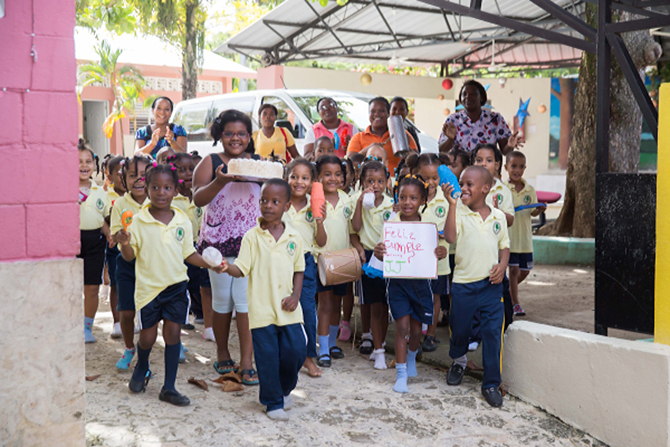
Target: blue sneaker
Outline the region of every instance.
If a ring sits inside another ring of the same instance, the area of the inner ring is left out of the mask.
[[[92,329],[89,327],[85,327],[84,330],[84,337],[85,343],[94,343],[97,341],[93,334],[92,333]]]
[[[125,371],[129,369],[130,364],[133,358],[135,353],[135,349],[125,349],[123,354],[121,358],[117,361],[116,366],[117,369]]]
[[[185,363],[186,360],[185,353],[187,350],[184,346],[183,344],[180,344],[179,363]]]

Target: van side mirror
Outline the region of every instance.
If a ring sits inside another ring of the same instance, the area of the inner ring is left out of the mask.
[[[297,137],[296,132],[293,127],[293,126],[290,121],[286,120],[279,120],[275,121],[275,127],[281,127],[286,129],[295,137]]]

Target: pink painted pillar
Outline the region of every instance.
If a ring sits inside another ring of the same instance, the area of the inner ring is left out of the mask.
[[[283,88],[283,83],[282,79],[283,73],[283,66],[274,65],[272,66],[260,68],[257,72],[257,89],[278,89]]]

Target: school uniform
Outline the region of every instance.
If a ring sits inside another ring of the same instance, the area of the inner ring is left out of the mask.
[[[120,252],[116,245],[112,247],[106,245],[105,254],[105,263],[107,266],[110,282],[114,285],[116,285],[116,272],[117,258]],[[111,211],[117,199],[123,197],[117,193],[114,188],[114,184],[109,184],[107,191],[107,197],[110,207],[110,223],[111,221]]]
[[[200,293],[201,279],[204,275],[208,276],[207,269],[199,267],[186,263],[188,279],[188,289],[190,301],[190,311],[194,314],[196,319],[203,318],[202,301]],[[172,201],[172,205],[178,208],[187,215],[192,225],[193,231],[193,239],[194,247],[197,244],[202,215],[202,208],[196,206],[190,198],[179,193]]]
[[[326,245],[323,247],[315,247],[315,253],[317,257],[321,254],[348,248],[350,247],[350,241],[349,237],[350,231],[350,221],[353,214],[353,209],[351,197],[341,190],[338,190],[338,202],[335,207],[326,199],[327,212],[324,222],[324,227],[328,236]],[[346,295],[346,284],[342,284],[334,286],[325,286],[318,280],[317,292],[322,292],[331,290],[336,295],[342,296]]]
[[[458,207],[456,218],[457,244],[452,288],[451,292],[450,327],[452,332],[449,355],[453,360],[465,356],[468,350],[474,314],[480,315],[480,333],[483,344],[483,357],[484,375],[482,389],[501,385],[501,338],[504,320],[504,308],[502,294],[502,284],[490,284],[489,277],[490,269],[499,262],[499,250],[509,248],[509,237],[504,213],[492,207],[489,215],[484,221],[480,214],[465,207]]]
[[[431,279],[413,279],[391,278],[386,280],[388,303],[393,319],[397,320],[402,317],[408,315],[413,319],[422,323],[429,325],[433,323],[433,292],[431,286]],[[400,215],[394,215],[387,222],[401,222]]]
[[[289,209],[283,216],[283,221],[293,227],[301,237],[305,265],[302,289],[300,299],[300,303],[303,314],[303,322],[307,337],[307,356],[312,358],[317,356],[316,345],[317,323],[316,299],[318,276],[317,266],[312,252],[315,248],[316,223],[310,205],[310,199],[307,195],[307,203],[302,209],[296,210],[292,204]]]
[[[382,202],[376,207],[369,209],[362,207],[362,225],[361,229],[358,233],[359,238],[365,252],[366,262],[369,262],[374,255],[374,247],[381,241],[383,241],[383,225],[392,216],[393,208],[393,202],[391,198],[383,194]],[[361,300],[361,304],[386,303],[387,301],[385,280],[382,278],[371,278],[364,274],[359,281],[356,282],[357,289],[357,293]],[[356,204],[358,199],[362,193],[360,190],[352,199],[352,203]]]
[[[437,187],[435,197],[431,200],[421,212],[423,222],[435,223],[438,233],[438,246],[445,247],[448,253],[449,248],[449,244],[440,233],[443,233],[449,204],[441,189]],[[448,255],[445,258],[438,260],[438,267],[437,269],[438,279],[432,280],[431,287],[435,295],[445,295],[449,293],[449,275],[451,272]]]
[[[115,279],[117,286],[117,311],[135,311],[135,303],[134,299],[135,289],[135,260],[129,262],[124,260],[119,251],[116,260],[116,268]],[[131,193],[125,193],[122,197],[116,200],[110,214],[110,230],[112,234],[115,234],[123,228],[121,217],[125,211],[131,211],[133,216],[137,216],[144,205],[150,203],[147,197],[142,204],[138,203],[133,197]]]
[[[130,244],[136,256],[135,306],[140,315],[141,328],[149,328],[164,319],[183,324],[187,321],[188,311],[188,299],[186,295],[188,277],[184,260],[195,252],[191,224],[188,217],[180,210],[172,205],[173,217],[167,225],[155,219],[149,211],[150,203],[143,206],[139,213],[135,216],[129,230],[131,234]]]
[[[106,192],[103,188],[98,186],[94,181],[90,180],[89,193],[85,196],[80,190],[80,252],[76,257],[83,259],[84,267],[84,285],[98,285],[102,284],[102,275],[104,267],[105,255],[106,239],[101,230],[105,223],[105,219],[109,214],[109,203]]]
[[[513,225],[509,228],[510,246],[510,266],[518,266],[521,270],[528,271],[533,268],[532,215],[533,208],[516,211]],[[522,177],[523,186],[521,191],[517,191],[515,185],[510,182],[506,183],[512,193],[514,207],[538,203],[535,189]]]
[[[296,386],[299,372],[305,360],[307,339],[303,326],[303,316],[300,304],[292,313],[282,309],[281,301],[293,293],[293,277],[295,272],[303,272],[305,268],[304,254],[301,235],[290,225],[286,224],[283,233],[277,241],[270,232],[261,228],[260,223],[251,229],[244,235],[235,264],[248,280],[249,325],[251,330],[256,367],[258,371],[260,386],[259,392],[260,402],[266,406],[268,411],[283,408],[284,400]]]

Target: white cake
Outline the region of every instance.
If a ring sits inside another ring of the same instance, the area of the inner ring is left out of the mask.
[[[267,161],[263,160],[243,159],[231,159],[228,164],[228,174],[234,175],[263,178],[283,178],[284,169],[282,164],[278,162]]]

